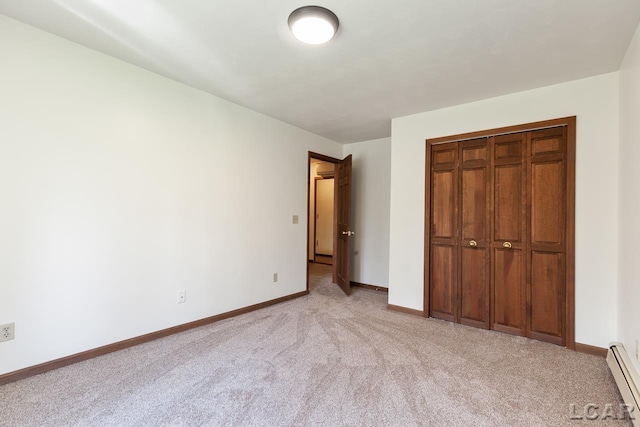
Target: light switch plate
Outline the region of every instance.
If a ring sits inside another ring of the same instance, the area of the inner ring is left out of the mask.
[[[186,301],[186,292],[185,290],[181,290],[177,292],[177,303],[180,304],[185,303]]]
[[[292,219],[292,223],[294,224],[298,224],[299,222],[299,216],[297,215],[293,215]]]

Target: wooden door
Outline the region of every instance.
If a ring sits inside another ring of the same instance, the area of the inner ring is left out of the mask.
[[[459,288],[458,309],[460,323],[488,329],[490,325],[490,250],[490,224],[489,220],[490,202],[490,156],[488,143],[486,138],[476,140],[466,141],[459,143],[459,209],[460,213],[459,222],[460,237],[458,257]]]
[[[525,169],[526,137],[524,132],[491,137],[492,167],[492,202],[491,249],[491,328],[497,330],[518,335],[526,335],[526,303],[525,288],[526,268],[525,264],[526,238],[526,202],[525,183],[527,178]]]
[[[431,177],[432,189],[430,193],[431,200],[430,235],[430,303],[429,312],[432,317],[453,321],[457,321],[458,313],[458,179],[458,143],[450,143],[432,147],[431,160]]]
[[[565,233],[567,217],[566,194],[566,127],[561,127],[536,131],[529,133],[530,145],[530,160],[528,164],[528,191],[530,200],[529,223],[529,249],[527,253],[528,275],[527,285],[528,313],[527,336],[565,346],[565,258],[566,250]]]
[[[350,155],[337,164],[336,172],[336,192],[335,190],[337,225],[335,228],[336,233],[335,238],[336,244],[335,257],[337,277],[337,283],[346,294],[350,296],[350,262],[349,258],[350,248],[350,239],[353,234],[350,228],[351,194],[352,170],[352,156]]]

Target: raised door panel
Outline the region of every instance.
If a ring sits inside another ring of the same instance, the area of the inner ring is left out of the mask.
[[[524,273],[524,269],[522,251],[511,249],[494,249],[493,266],[492,264],[494,282],[492,300],[492,328],[501,331],[520,335],[524,335],[523,285]]]
[[[529,335],[530,337],[559,344],[564,344],[564,318],[563,314],[565,302],[564,293],[564,259],[563,254],[532,251],[531,256],[531,288],[530,293],[531,309]]]
[[[432,238],[441,238],[454,239],[456,236],[456,184],[457,178],[454,170],[446,170],[442,171],[434,171],[432,181]]]
[[[461,252],[461,261],[460,278],[461,284],[460,319],[461,323],[476,327],[489,328],[489,283],[489,259],[488,248],[470,247],[462,247]]]
[[[531,244],[550,244],[559,245],[563,244],[563,238],[565,230],[564,203],[564,169],[562,160],[532,163],[531,168]]]
[[[487,218],[488,214],[487,209],[487,173],[486,168],[482,168],[466,169],[462,169],[461,174],[461,231],[463,241],[468,239],[485,240],[487,235]]]
[[[430,283],[430,316],[452,321],[455,319],[455,309],[457,297],[457,272],[456,247],[447,245],[446,246],[434,244],[431,248]]]
[[[486,139],[482,138],[479,142],[475,141],[472,141],[468,143],[465,142],[461,147],[462,155],[461,154],[462,164],[464,165],[470,162],[479,161],[484,161],[488,160]]]
[[[513,160],[520,161],[521,159],[523,148],[523,143],[522,134],[515,134],[511,135],[495,136],[494,149],[494,161],[507,160],[505,161]]]
[[[452,144],[448,144],[444,146],[435,147],[432,154],[432,166],[436,167],[447,166],[455,166],[457,159],[457,152],[458,148],[456,143]]]
[[[566,143],[566,127],[557,127],[555,128],[544,129],[531,132],[531,153],[533,157],[551,154],[564,154]]]
[[[494,232],[493,240],[499,241],[522,242],[522,185],[523,177],[522,172],[523,168],[521,164],[499,166],[494,169]]]

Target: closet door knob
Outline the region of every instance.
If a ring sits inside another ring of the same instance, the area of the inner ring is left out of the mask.
[[[477,242],[474,240],[470,240],[469,245],[471,247],[475,247],[477,246]]]
[[[503,245],[503,247],[508,249],[512,248],[512,244],[509,242],[504,242]]]

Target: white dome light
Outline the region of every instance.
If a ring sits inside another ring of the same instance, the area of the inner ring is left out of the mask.
[[[338,29],[339,23],[338,18],[330,10],[317,6],[307,6],[297,9],[291,13],[288,20],[290,29],[295,38],[304,43],[315,45],[326,43],[333,38]]]

